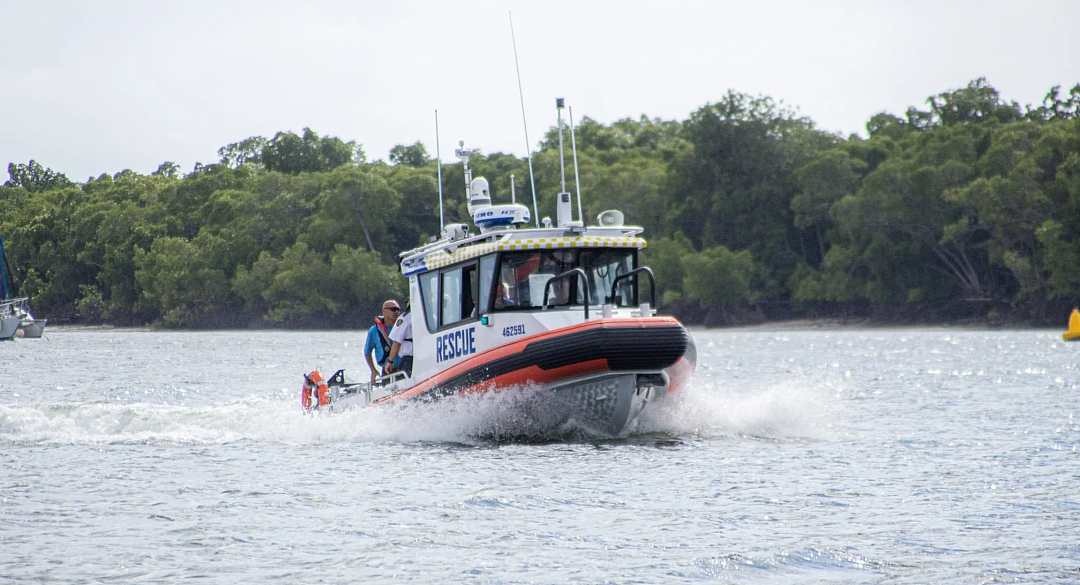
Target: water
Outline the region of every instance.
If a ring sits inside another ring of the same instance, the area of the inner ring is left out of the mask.
[[[0,343],[0,583],[401,583],[1080,583],[1080,344],[1062,344],[1055,332],[944,330],[756,330],[694,331],[701,362],[690,389],[624,441],[499,443],[475,438],[506,415],[510,405],[501,398],[400,410],[366,410],[313,419],[299,414],[301,373],[317,366],[362,374],[360,333],[244,332],[191,333],[49,330],[46,339]]]

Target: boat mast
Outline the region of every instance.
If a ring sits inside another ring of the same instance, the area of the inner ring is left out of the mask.
[[[0,237],[0,300],[4,300],[8,298],[6,264],[6,253],[4,249],[2,237]]]
[[[7,300],[15,296],[13,291],[14,287],[13,279],[3,242],[2,236],[0,236],[0,301]]]

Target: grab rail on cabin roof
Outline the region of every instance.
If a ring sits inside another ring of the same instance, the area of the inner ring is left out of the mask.
[[[552,284],[560,280],[566,280],[573,276],[578,276],[584,284],[584,302],[582,303],[584,307],[584,318],[588,321],[589,313],[589,301],[591,297],[591,291],[586,274],[581,268],[574,268],[555,276],[546,281],[544,289],[543,308],[547,310],[549,296],[548,294]]]
[[[611,294],[607,302],[615,303],[615,306],[619,306],[617,301],[616,290],[620,281],[641,273],[647,274],[650,282],[651,302],[651,307],[656,308],[656,287],[654,274],[648,266],[643,266],[616,277],[612,283]]]

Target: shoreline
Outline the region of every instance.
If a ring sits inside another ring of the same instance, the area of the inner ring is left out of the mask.
[[[1072,301],[1056,301],[1044,304],[1012,304],[986,300],[960,300],[901,304],[858,302],[842,303],[817,303],[763,302],[755,305],[702,307],[694,303],[676,301],[661,308],[663,313],[672,315],[688,326],[710,328],[725,327],[814,328],[878,328],[923,327],[1003,329],[1067,329],[1069,315],[1076,304]]]
[[[716,325],[688,322],[683,323],[690,330],[810,331],[815,330],[871,330],[930,329],[953,330],[999,330],[1058,331],[1063,332],[1067,330],[1067,322],[1059,326],[1015,322],[998,324],[982,322],[958,322],[882,323],[870,319],[810,318],[795,318],[759,322]],[[231,332],[249,333],[268,332],[309,332],[313,333],[330,332],[363,332],[358,328],[299,328],[277,327],[241,328],[186,328],[170,329],[147,326],[130,326],[64,324],[47,327],[46,333],[92,332],[113,333],[208,333]]]
[[[62,332],[85,331],[131,332],[144,332],[156,331],[152,326],[118,326],[107,324],[49,324],[46,328],[46,333],[58,331]],[[174,331],[187,331],[187,329],[178,329]],[[196,331],[196,329],[191,329],[191,331]]]
[[[968,330],[1033,330],[1066,331],[1073,302],[1059,302],[1038,306],[1015,306],[1004,303],[978,300],[958,301],[943,301],[896,305],[884,303],[855,302],[840,304],[796,304],[788,302],[764,302],[753,305],[702,307],[696,304],[677,300],[661,307],[657,314],[675,317],[690,329],[813,330],[931,328]],[[90,331],[142,332],[157,331],[239,331],[246,332],[269,331],[359,331],[363,329],[351,319],[330,320],[315,319],[299,328],[292,324],[270,324],[258,320],[245,322],[241,319],[215,319],[206,323],[209,327],[198,324],[180,328],[166,328],[156,324],[64,323],[51,322],[45,332]]]
[[[876,329],[931,329],[954,330],[1042,330],[1053,331],[1059,329],[1063,332],[1066,328],[1046,325],[1015,323],[1005,324],[995,324],[971,322],[955,323],[881,323],[868,320],[812,319],[792,319],[742,325],[713,326],[687,325],[691,329],[721,330],[726,329],[768,330],[822,330],[826,329],[843,330]]]

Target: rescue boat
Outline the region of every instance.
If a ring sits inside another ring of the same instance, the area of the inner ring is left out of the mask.
[[[573,430],[599,437],[617,437],[631,432],[642,411],[687,387],[696,366],[696,348],[692,337],[676,318],[656,315],[656,287],[653,272],[639,262],[639,251],[647,246],[640,227],[623,225],[623,214],[613,210],[599,214],[596,225],[586,225],[581,218],[580,194],[576,221],[563,172],[563,189],[557,196],[556,223],[545,217],[533,227],[529,207],[515,202],[493,205],[486,178],[472,178],[468,160],[470,151],[459,149],[455,153],[463,162],[469,212],[477,233],[467,224],[446,224],[438,240],[400,254],[400,271],[408,279],[414,359],[411,377],[398,371],[373,383],[349,383],[341,369],[327,379],[317,369],[305,375],[301,401],[306,412],[337,411],[346,408],[445,400],[467,395],[515,389],[526,394],[529,410],[555,431]]]

